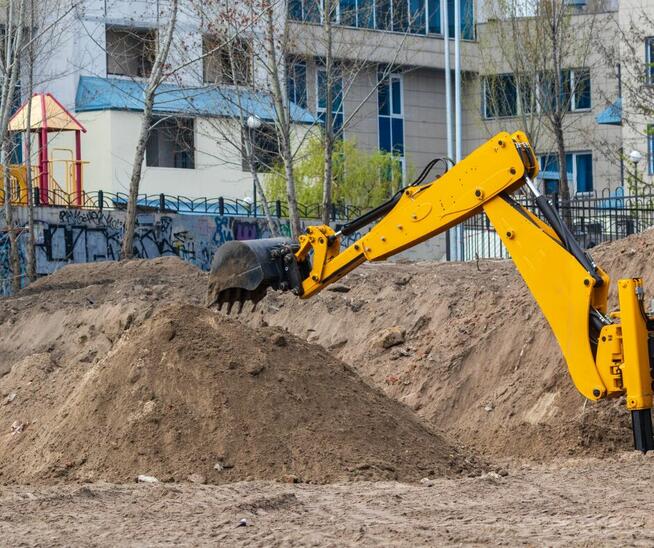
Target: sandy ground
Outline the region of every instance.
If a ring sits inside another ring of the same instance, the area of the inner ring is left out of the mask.
[[[40,487],[26,486],[0,488],[0,537],[4,546],[161,546],[182,545],[265,546],[294,545],[308,546],[381,545],[529,545],[570,546],[625,545],[650,546],[654,543],[654,498],[651,494],[654,457],[629,452],[613,460],[571,460],[509,468],[509,476],[434,480],[432,486],[386,482],[351,482],[320,486],[303,484],[293,485],[271,482],[243,482],[219,486],[184,484],[95,484]],[[238,527],[240,519],[247,519],[247,527]]]

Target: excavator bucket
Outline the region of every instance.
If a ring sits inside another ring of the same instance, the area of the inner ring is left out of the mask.
[[[275,238],[245,241],[230,241],[219,247],[214,256],[209,276],[207,302],[208,306],[217,305],[220,310],[225,303],[229,315],[234,304],[238,304],[238,312],[240,313],[246,301],[251,301],[255,306],[265,295],[269,287],[276,290],[294,290],[298,295],[301,290],[301,269],[296,261],[294,254],[298,247],[293,241],[285,238]]]

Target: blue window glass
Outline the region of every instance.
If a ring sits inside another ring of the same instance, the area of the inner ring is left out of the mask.
[[[647,128],[648,155],[648,174],[653,176],[654,172],[654,125],[648,125]]]
[[[357,23],[359,27],[366,28],[374,28],[375,24],[375,19],[374,8],[375,0],[358,0],[357,16]]]
[[[574,69],[574,75],[575,97],[574,106],[575,110],[591,108],[591,88],[590,71],[587,67],[582,69]]]
[[[648,84],[654,84],[654,37],[649,37],[645,39],[645,46],[646,68],[646,80]]]
[[[379,116],[378,120],[379,128],[379,146],[380,150],[387,152],[392,152],[391,127],[391,119],[387,117]]]
[[[392,96],[392,114],[397,115],[402,115],[401,96],[401,81],[397,78],[393,78],[391,86]]]
[[[378,111],[380,115],[390,115],[390,87],[388,84],[388,79],[379,84],[378,93]]]
[[[403,119],[399,118],[391,118],[391,131],[392,135],[391,140],[392,152],[393,152],[402,156],[404,155],[404,140],[403,123]]]
[[[357,4],[356,0],[340,0],[340,24],[347,26],[357,26]]]
[[[512,74],[501,74],[499,75],[489,76],[484,79],[484,116],[487,118],[508,117],[517,115],[517,92],[515,80]]]
[[[379,137],[379,146],[380,150],[403,156],[404,154],[404,123],[402,115],[402,88],[401,75],[394,73],[384,76],[384,72],[380,71],[378,76],[380,80],[378,88],[378,115]]]
[[[409,18],[407,0],[396,0],[393,4],[392,14],[393,20],[393,30],[397,32],[409,32]]]
[[[391,0],[376,0],[376,11],[375,15],[376,19],[376,28],[382,30],[392,30],[391,9]]]
[[[559,183],[558,179],[544,179],[543,184],[544,194],[559,194]]]
[[[290,101],[303,108],[307,108],[306,70],[306,65],[304,61],[299,61],[292,59],[287,60],[288,80],[287,86],[288,90],[288,97]]]
[[[342,77],[339,76],[335,68],[335,74],[332,80],[332,126],[334,134],[338,137],[341,137],[343,126],[343,104]],[[326,70],[319,68],[317,72],[317,88],[316,92],[317,100],[317,111],[318,117],[323,125],[326,123],[327,99],[327,90],[328,80]]]
[[[326,71],[322,70],[318,70],[317,77],[317,103],[318,109],[326,109],[327,103],[327,75]]]
[[[320,22],[321,18],[320,14],[321,8],[321,0],[304,0],[304,21],[311,22]]]
[[[288,5],[288,14],[290,19],[295,20],[302,21],[302,0],[289,0]]]
[[[440,0],[427,0],[427,6],[428,28],[428,32],[430,33],[441,34],[441,23],[440,4]]]
[[[425,0],[409,0],[409,26],[410,32],[418,34],[425,34],[426,15],[425,10]]]
[[[474,9],[473,0],[461,0],[460,4],[461,22],[461,38],[471,40],[475,38],[474,15]],[[448,32],[450,37],[454,37],[454,0],[448,0]]]
[[[592,154],[588,153],[586,154],[579,154],[575,155],[576,165],[576,192],[593,192]]]

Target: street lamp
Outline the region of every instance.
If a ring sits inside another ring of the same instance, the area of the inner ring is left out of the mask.
[[[629,154],[629,160],[633,163],[634,167],[634,177],[633,186],[635,201],[636,225],[636,231],[638,231],[638,192],[638,164],[642,159],[642,155],[639,151],[634,149]]]
[[[262,123],[261,119],[256,115],[249,115],[246,121],[248,138],[248,159],[251,171],[255,171],[254,159],[255,161],[254,149],[255,145],[254,132],[261,127]],[[254,216],[256,216],[257,196],[256,181],[253,173],[253,187],[252,191],[253,201],[253,208]]]

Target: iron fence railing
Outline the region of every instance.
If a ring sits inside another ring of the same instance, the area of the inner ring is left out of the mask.
[[[558,196],[551,196],[550,201],[564,220],[568,221],[573,234],[582,246],[587,249],[604,242],[616,240],[642,231],[654,225],[654,194],[640,195],[626,195],[608,192],[604,194],[595,195],[577,196],[566,204],[562,204]],[[477,258],[508,258],[508,253],[486,215],[482,213],[466,220],[463,224],[463,244],[465,260],[473,260]],[[534,213],[540,215],[532,197],[513,196],[516,201]]]
[[[226,216],[264,217],[263,203],[222,197],[208,198],[194,198],[178,195],[161,194],[138,194],[137,206],[140,211],[153,211],[186,214],[205,214]],[[80,194],[64,192],[57,189],[50,189],[46,192],[35,188],[33,204],[40,207],[51,206],[101,210],[114,210],[127,209],[128,194],[102,191],[85,191]],[[332,205],[330,217],[333,221],[352,220],[370,209],[351,205],[337,203]],[[317,219],[322,218],[322,204],[298,204],[299,216],[306,219]],[[288,206],[285,201],[275,200],[267,203],[273,217],[288,218]],[[0,202],[4,202],[4,194],[0,189]]]

